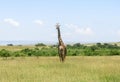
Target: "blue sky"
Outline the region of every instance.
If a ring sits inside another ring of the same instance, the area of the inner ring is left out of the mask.
[[[61,30],[63,41],[68,42],[116,42],[120,41],[120,1],[118,0],[1,0],[0,3],[0,41],[15,40],[19,41],[20,40],[32,41],[51,42],[57,42],[57,31],[55,27],[55,24],[59,22],[61,26]]]

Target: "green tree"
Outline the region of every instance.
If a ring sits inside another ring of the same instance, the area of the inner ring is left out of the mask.
[[[102,44],[100,43],[96,43],[96,46],[100,48],[102,48]]]
[[[82,45],[79,43],[77,43],[72,46],[74,47],[80,47]]]
[[[39,43],[35,45],[37,47],[42,46],[46,46],[46,45],[42,43]]]

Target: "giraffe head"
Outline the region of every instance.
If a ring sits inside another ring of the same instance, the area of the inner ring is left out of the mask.
[[[56,29],[59,29],[60,25],[58,22],[56,25]]]

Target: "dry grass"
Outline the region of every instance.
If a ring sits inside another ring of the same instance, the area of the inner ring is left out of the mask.
[[[64,63],[60,63],[58,57],[39,57],[38,59],[34,57],[20,58],[22,57],[18,58],[5,60],[4,61],[1,57],[0,62],[0,82],[120,82],[120,57],[118,56],[95,56],[93,57],[83,56],[75,57],[67,57],[66,61]]]
[[[30,48],[31,49],[36,47],[34,46],[30,46],[32,45],[28,46],[30,45],[26,46],[0,46],[0,50],[3,49],[5,49],[11,51],[19,51],[26,48]]]

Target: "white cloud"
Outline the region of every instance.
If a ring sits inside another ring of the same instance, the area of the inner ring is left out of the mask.
[[[39,20],[35,20],[32,22],[39,25],[43,25],[43,21]]]
[[[79,27],[78,26],[73,24],[65,24],[66,27],[70,29],[74,29]]]
[[[20,25],[19,22],[18,22],[11,18],[7,18],[3,20],[5,22],[17,27]]]
[[[88,27],[86,28],[76,28],[75,31],[77,33],[87,35],[92,35],[93,33],[92,29]]]
[[[89,27],[80,27],[76,25],[72,24],[67,24],[65,25],[69,28],[67,29],[71,29],[72,30],[72,34],[73,33],[84,35],[92,35],[94,33],[92,29]]]

